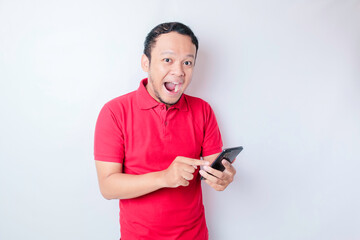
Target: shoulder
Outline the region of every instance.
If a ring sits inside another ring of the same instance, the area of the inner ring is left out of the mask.
[[[211,111],[211,107],[209,103],[206,101],[200,98],[188,95],[185,94],[185,98],[187,103],[190,110],[195,111],[204,111],[206,112]]]
[[[124,120],[125,117],[129,111],[133,108],[136,96],[136,91],[132,91],[134,92],[131,92],[115,98],[105,103],[101,109],[99,114],[98,119],[107,119],[116,122],[120,125]]]
[[[214,112],[212,108],[208,102],[200,98],[192,96],[186,95],[185,94],[185,99],[186,99],[189,111],[193,117],[196,122],[205,124],[212,120],[211,119],[215,118],[215,116]]]
[[[105,103],[104,108],[107,108],[113,111],[118,111],[123,109],[127,109],[128,107],[132,105],[136,97],[136,91],[135,91],[128,93],[115,98]]]

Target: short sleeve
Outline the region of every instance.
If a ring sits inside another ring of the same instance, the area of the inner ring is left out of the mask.
[[[94,154],[95,160],[110,162],[122,163],[124,158],[124,139],[123,132],[121,128],[121,123],[119,120],[119,116],[116,116],[106,104],[101,110],[96,123],[94,139]]]
[[[221,152],[222,150],[223,145],[221,135],[215,115],[212,109],[209,104],[206,104],[206,108],[205,110],[206,114],[205,118],[204,135],[204,139],[202,149],[202,156],[208,156],[217,153]]]

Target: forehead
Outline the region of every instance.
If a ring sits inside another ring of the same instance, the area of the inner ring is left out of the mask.
[[[177,54],[183,54],[187,55],[191,54],[195,55],[196,51],[196,47],[192,42],[190,36],[180,34],[176,32],[171,32],[169,33],[163,34],[159,36],[156,40],[155,44],[153,47],[151,52],[153,53],[172,52],[176,53]]]

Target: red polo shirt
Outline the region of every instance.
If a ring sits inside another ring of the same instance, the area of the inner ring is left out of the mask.
[[[200,99],[183,94],[179,101],[167,110],[165,105],[154,100],[146,90],[147,79],[143,79],[138,90],[116,98],[105,104],[100,113],[97,121],[95,133],[95,144],[94,151],[96,160],[102,161],[122,163],[124,173],[137,175],[166,169],[177,156],[181,156],[198,159],[202,156],[206,156],[220,152],[222,148],[222,142],[220,132],[213,112],[209,104]],[[187,187],[169,188],[164,188],[137,198],[120,200],[120,214],[121,236],[122,240],[139,239],[182,239],[186,240],[193,239],[201,240],[209,239],[205,219],[200,179],[197,169],[194,178]]]

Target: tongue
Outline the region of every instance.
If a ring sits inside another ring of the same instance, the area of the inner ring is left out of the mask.
[[[176,85],[170,82],[166,82],[165,85],[166,89],[169,91],[174,91],[175,89],[175,87]]]

